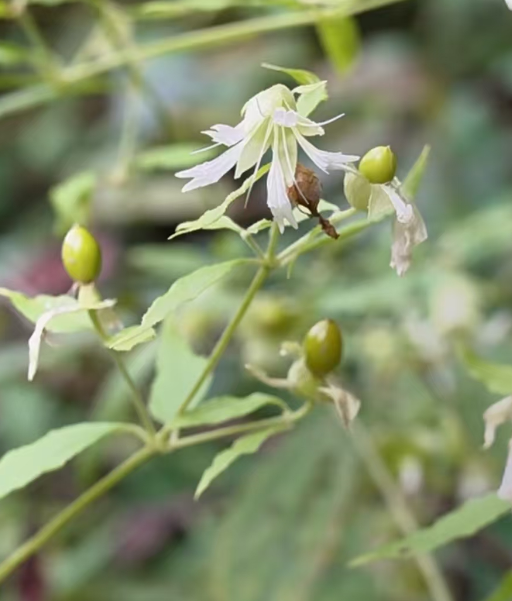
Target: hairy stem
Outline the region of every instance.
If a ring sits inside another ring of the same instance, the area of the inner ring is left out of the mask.
[[[68,506],[49,522],[36,534],[17,549],[13,554],[0,564],[0,583],[4,581],[13,571],[45,545],[52,537],[86,509],[89,505],[101,497],[123,479],[158,452],[152,447],[145,447],[139,451],[90,488],[81,496]]]
[[[370,476],[382,495],[395,522],[404,535],[408,535],[418,529],[418,524],[403,494],[395,482],[386,465],[379,454],[369,433],[360,422],[353,425],[353,442],[367,469]],[[431,554],[421,555],[417,554],[415,558],[419,569],[422,574],[431,596],[434,601],[454,601],[441,570]]]

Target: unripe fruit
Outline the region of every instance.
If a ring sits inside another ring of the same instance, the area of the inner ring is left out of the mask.
[[[100,273],[102,260],[101,255],[101,250],[96,240],[88,230],[75,224],[68,232],[63,242],[61,255],[63,264],[69,276],[76,282],[83,284],[88,284],[96,280]]]
[[[303,343],[306,364],[309,370],[317,377],[324,377],[334,370],[340,362],[342,354],[342,337],[341,332],[338,326],[334,321],[325,319],[319,322],[312,327],[305,336]]]
[[[375,184],[382,184],[389,183],[395,176],[397,165],[397,160],[395,155],[389,146],[380,146],[372,149],[365,154],[361,160],[359,166],[360,173],[365,176],[370,183]]]
[[[344,190],[347,200],[352,207],[360,211],[367,211],[371,194],[371,184],[366,178],[354,173],[346,173],[344,179]]]

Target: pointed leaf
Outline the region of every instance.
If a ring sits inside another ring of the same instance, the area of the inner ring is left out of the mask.
[[[286,68],[271,64],[267,63],[263,63],[262,66],[267,69],[277,71],[286,74],[291,77],[300,85],[307,85],[316,84],[321,81],[319,77],[312,72],[306,70],[300,69]]]
[[[168,319],[165,324],[159,342],[156,364],[156,374],[150,394],[149,408],[153,416],[159,421],[164,424],[171,422],[175,417],[181,405],[204,370],[208,362],[206,358],[194,355],[187,342],[178,332],[173,319]],[[196,403],[203,398],[211,383],[211,376],[209,376],[194,399]]]
[[[241,456],[257,452],[265,441],[272,436],[283,430],[281,429],[271,428],[265,430],[244,436],[236,440],[231,447],[217,454],[209,468],[203,474],[195,493],[195,497],[197,500],[208,487],[209,487],[213,480],[226,470],[229,466]]]
[[[264,165],[253,175],[247,178],[239,188],[228,195],[224,201],[218,206],[205,212],[201,217],[196,220],[182,223],[177,226],[176,231],[169,239],[171,239],[179,235],[205,229],[215,229],[214,224],[223,217],[225,212],[234,201],[249,191],[252,185],[256,182],[268,172],[270,165]],[[236,225],[230,220],[234,227]],[[224,221],[224,228],[226,223]]]
[[[417,531],[403,539],[382,547],[374,551],[359,557],[351,562],[351,566],[360,566],[376,560],[403,558],[418,554],[429,553],[440,547],[458,539],[471,536],[511,511],[512,507],[509,501],[505,501],[499,498],[494,493],[490,495],[468,501],[461,507],[440,518],[432,526]]]
[[[107,340],[106,346],[111,349],[120,352],[128,352],[138,345],[146,343],[156,338],[156,331],[152,328],[144,328],[139,325],[129,327],[122,330]]]
[[[492,392],[499,394],[507,395],[512,394],[512,366],[503,364],[488,362],[480,358],[470,349],[466,347],[460,347],[459,354],[469,373],[472,377],[481,382]]]
[[[172,170],[186,169],[194,166],[213,157],[216,154],[214,150],[193,154],[201,148],[195,144],[182,143],[150,148],[140,153],[134,158],[134,166],[143,171]]]
[[[402,185],[402,189],[405,196],[412,200],[416,197],[417,194],[426,170],[430,153],[430,145],[425,145],[420,155],[410,170]]]
[[[85,171],[77,174],[53,188],[50,192],[50,198],[52,206],[57,216],[58,226],[59,230],[64,232],[76,223],[83,225],[88,223],[92,198],[97,184],[97,177],[92,171]]]
[[[79,303],[75,298],[65,295],[59,296],[39,295],[35,297],[29,297],[22,293],[4,288],[0,288],[0,296],[8,298],[13,305],[25,318],[34,324],[45,313],[52,310],[64,307],[78,307]],[[81,314],[63,314],[52,320],[47,329],[52,332],[61,333],[75,332],[90,329],[92,326],[88,316]]]
[[[283,411],[289,410],[285,403],[278,398],[267,394],[259,393],[255,393],[247,397],[243,398],[231,396],[218,397],[205,402],[193,410],[178,416],[172,421],[172,425],[176,428],[180,428],[195,427],[205,425],[212,425],[239,418],[246,416],[265,406],[271,405],[279,407]]]
[[[4,455],[0,461],[0,499],[14,491],[24,487],[45,473],[59,469],[74,457],[107,435],[123,430],[126,426],[122,424],[97,422],[77,424],[52,431],[33,443],[13,450]]]
[[[359,52],[361,43],[359,27],[354,17],[345,17],[343,18],[322,20],[317,25],[317,33],[324,51],[337,71],[342,74],[346,73],[352,66]]]

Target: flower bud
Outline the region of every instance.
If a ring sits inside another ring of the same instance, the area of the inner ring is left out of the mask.
[[[341,332],[337,324],[331,320],[322,320],[313,326],[306,335],[303,342],[303,346],[305,357],[305,361],[308,368],[314,375],[321,378],[327,375],[335,369],[341,360],[342,352],[342,337]]]
[[[350,205],[357,210],[362,211],[367,211],[371,194],[371,183],[364,177],[350,172],[345,174],[344,181],[344,193]]]
[[[395,155],[389,146],[380,146],[372,149],[365,154],[361,160],[359,166],[360,173],[366,177],[371,184],[384,184],[390,182],[395,176],[397,165],[397,160]]]
[[[87,284],[93,282],[98,277],[101,270],[101,250],[96,240],[88,230],[75,224],[68,232],[63,242],[61,255],[63,264],[69,276],[76,282],[83,284]]]

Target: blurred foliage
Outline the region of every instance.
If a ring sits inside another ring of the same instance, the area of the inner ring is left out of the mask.
[[[251,394],[257,387],[241,368],[248,361],[280,377],[288,367],[278,354],[282,340],[299,340],[317,319],[330,317],[342,324],[347,353],[340,377],[364,401],[360,416],[422,525],[427,524],[469,498],[497,488],[506,454],[506,436],[490,451],[482,453],[483,411],[498,398],[470,376],[453,341],[454,332],[479,357],[512,366],[511,168],[512,126],[512,18],[502,0],[418,0],[315,23],[316,2],[71,2],[14,0],[0,5],[0,224],[0,285],[32,294],[65,294],[71,285],[59,262],[59,235],[78,214],[95,229],[104,249],[104,275],[100,286],[106,297],[117,297],[126,323],[138,323],[147,306],[177,278],[206,265],[246,254],[245,246],[232,231],[191,233],[168,243],[176,225],[217,206],[236,186],[230,179],[183,197],[173,171],[189,166],[202,142],[199,132],[213,123],[237,123],[239,106],[262,87],[286,80],[283,74],[259,68],[262,62],[312,69],[329,82],[330,102],[320,109],[325,118],[342,111],[348,116],[332,127],[324,147],[362,153],[378,144],[391,144],[399,157],[399,175],[406,173],[426,141],[432,147],[429,170],[417,198],[431,234],[404,280],[389,270],[389,226],[385,223],[346,245],[331,244],[297,262],[288,281],[275,278],[257,300],[211,384],[211,396]],[[415,601],[429,598],[414,562],[406,560],[349,568],[351,559],[398,537],[396,526],[335,414],[326,407],[292,433],[269,440],[259,455],[239,460],[197,503],[191,498],[201,474],[221,445],[209,444],[162,458],[139,470],[54,540],[48,548],[16,574],[1,593],[4,601],[165,601],[173,597],[196,601],[335,601],[354,598]],[[26,384],[28,327],[5,306],[0,317],[0,445],[3,451],[32,441],[51,429],[86,419],[121,421],[131,415],[124,384],[88,334],[52,335],[34,384]],[[6,555],[64,504],[121,460],[129,443],[121,436],[88,451],[70,469],[45,477],[0,504],[0,557]],[[485,531],[444,548],[437,557],[456,600],[509,599],[512,521],[506,517]],[[206,355],[242,296],[248,278],[243,269],[180,310],[180,324],[195,350]],[[268,217],[263,187],[257,183],[247,208],[241,198],[229,207],[233,222],[246,226]],[[145,391],[153,375],[154,342],[128,355],[129,369]],[[197,51],[186,52],[193,31],[213,28],[227,38],[223,44],[214,38]],[[344,206],[342,178],[335,174],[324,181],[324,198]],[[233,27],[258,19],[259,30],[233,33]],[[86,79],[81,61],[101,61]],[[283,26],[277,32],[267,25],[274,18]],[[71,80],[59,79],[63,63]]]

